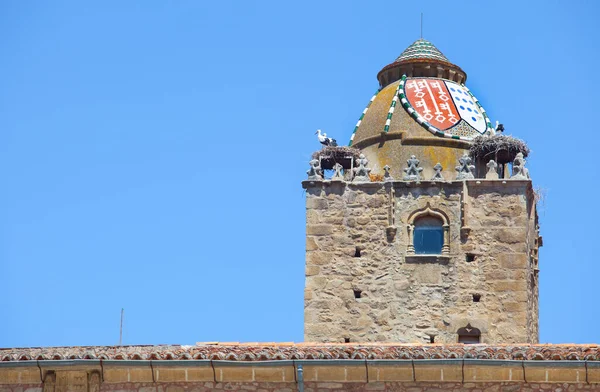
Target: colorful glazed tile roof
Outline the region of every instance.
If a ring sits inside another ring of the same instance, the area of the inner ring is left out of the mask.
[[[394,62],[400,62],[418,59],[429,60],[436,60],[441,61],[447,63],[451,62],[430,42],[422,38],[420,38],[404,50],[400,56]]]
[[[533,360],[600,361],[600,345],[552,344],[540,344],[536,345],[520,344],[493,345],[479,344],[470,345],[456,344],[451,345],[435,344],[428,345],[388,343],[323,344],[315,343],[199,343],[194,346],[173,345],[143,346],[89,346],[33,348],[18,348],[0,349],[0,361],[77,360],[216,360],[243,361],[298,360],[359,359],[371,360],[390,359],[462,359]]]

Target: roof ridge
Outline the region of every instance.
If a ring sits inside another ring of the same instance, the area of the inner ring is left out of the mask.
[[[445,62],[450,63],[450,62],[440,50],[434,45],[429,41],[422,38],[419,38],[405,49],[395,61],[396,62],[400,62],[409,60],[420,59],[428,59],[437,60]]]

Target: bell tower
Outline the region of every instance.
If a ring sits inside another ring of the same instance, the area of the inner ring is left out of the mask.
[[[305,341],[318,342],[489,343],[538,343],[538,249],[541,244],[536,208],[536,198],[525,162],[530,150],[521,140],[496,132],[480,103],[465,85],[466,73],[451,62],[430,42],[420,38],[377,75],[381,87],[370,101],[354,130],[349,147],[326,147],[312,155],[308,179],[301,184],[306,191],[306,235]]]

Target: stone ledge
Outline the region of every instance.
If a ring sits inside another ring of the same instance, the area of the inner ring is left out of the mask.
[[[418,255],[405,255],[405,262],[413,264],[448,264],[452,257],[453,256],[447,255],[422,255],[416,254]]]
[[[397,180],[381,182],[358,182],[344,181],[320,180],[315,181],[305,180],[301,182],[303,189],[321,188],[331,186],[338,186],[343,187],[350,186],[353,188],[377,188],[387,186],[392,186],[396,188],[407,188],[443,186],[462,187],[464,183],[468,187],[474,188],[479,187],[500,187],[504,188],[513,187],[523,187],[532,189],[532,179],[495,179],[475,178],[475,179],[436,181],[429,180],[413,181],[409,181]]]
[[[400,139],[402,145],[422,145],[449,146],[455,148],[459,148],[468,149],[471,144],[470,142],[457,139],[445,138],[441,138],[433,135],[427,137],[411,136],[405,131],[391,131],[389,132],[382,132],[376,135],[367,137],[352,144],[352,147],[359,149],[363,149],[371,145],[380,143],[383,141]]]

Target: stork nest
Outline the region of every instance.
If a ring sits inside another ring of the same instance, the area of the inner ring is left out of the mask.
[[[508,163],[513,161],[518,153],[522,153],[525,158],[531,153],[529,148],[523,140],[506,135],[495,135],[489,137],[479,136],[473,139],[469,152],[472,159],[476,160],[481,159],[485,160],[494,159],[497,163],[502,164]]]
[[[341,164],[343,168],[347,170],[351,169],[352,164],[352,160],[356,161],[359,157],[360,151],[355,148],[343,146],[325,146],[320,150],[313,153],[311,158],[320,160],[322,170],[332,170],[335,164],[337,163]]]

